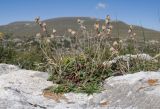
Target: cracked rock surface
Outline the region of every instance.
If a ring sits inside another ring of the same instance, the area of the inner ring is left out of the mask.
[[[141,72],[133,74],[129,74],[122,76],[115,77],[111,77],[105,80],[104,85],[104,89],[101,93],[90,95],[83,94],[79,93],[79,94],[72,93],[64,94],[65,99],[61,99],[57,102],[54,98],[50,99],[43,96],[43,90],[48,87],[54,84],[51,82],[47,81],[48,74],[44,72],[33,71],[29,70],[24,70],[12,65],[0,64],[0,109],[160,109],[160,72]]]

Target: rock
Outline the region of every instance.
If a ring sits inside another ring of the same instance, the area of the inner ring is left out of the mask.
[[[45,109],[52,108],[55,106],[53,101],[43,97],[42,93],[45,88],[50,86],[53,85],[52,82],[45,81],[47,80],[45,79],[35,75],[41,74],[42,72],[31,71],[27,70],[22,70],[15,66],[2,64],[0,66],[1,71],[0,72],[0,109],[38,109],[40,108]]]
[[[135,54],[137,55],[125,54],[127,55],[118,56],[113,59],[114,60],[108,61],[104,61],[103,64],[105,67],[106,65],[110,66],[115,63],[118,63],[116,62],[120,60],[123,61],[128,62],[128,64],[130,60],[133,59],[137,59],[141,61],[149,61],[158,62],[155,58],[150,56],[151,55],[145,54]]]
[[[9,73],[15,71],[19,70],[19,68],[17,66],[4,64],[0,64],[0,75]]]
[[[106,99],[102,99],[104,100],[100,101],[100,105],[102,106],[107,105],[107,100]]]
[[[160,107],[160,98],[159,100],[160,94],[160,72],[141,72],[133,74],[129,74],[122,76],[116,77],[112,77],[108,79],[104,82],[104,87],[107,91],[106,95],[105,95],[109,101],[110,101],[109,106],[117,106],[122,108],[123,109],[127,108],[132,109],[159,109]]]
[[[104,84],[104,89],[101,93],[97,93],[90,95],[79,93],[68,93],[63,95],[64,100],[60,98],[58,102],[52,98],[54,95],[50,98],[43,96],[43,90],[53,85],[53,83],[46,80],[48,74],[44,72],[25,70],[20,69],[16,66],[4,64],[0,64],[0,109],[160,109],[160,72],[140,72],[133,74],[128,74],[123,76],[111,77],[105,80]]]

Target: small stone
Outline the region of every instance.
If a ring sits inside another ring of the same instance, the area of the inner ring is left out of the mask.
[[[147,81],[150,86],[156,85],[156,84],[158,81],[158,79],[150,79]]]
[[[106,106],[108,103],[106,99],[102,99],[104,100],[100,101],[100,105],[102,106]]]
[[[89,102],[91,100],[93,100],[93,95],[90,95],[88,98]]]

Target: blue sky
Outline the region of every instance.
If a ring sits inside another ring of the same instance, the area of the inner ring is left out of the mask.
[[[105,16],[109,14],[115,21],[116,17],[117,19],[125,22],[131,24],[139,25],[143,25],[145,27],[160,30],[160,0],[0,0],[0,25],[3,25],[11,22],[18,21],[25,21],[32,20],[37,16],[39,16],[44,19],[59,17],[72,16],[84,16],[100,18],[105,18]]]

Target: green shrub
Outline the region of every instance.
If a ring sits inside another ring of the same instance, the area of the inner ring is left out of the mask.
[[[10,47],[5,47],[2,45],[0,45],[0,63],[6,63],[11,64],[15,61],[15,57],[16,53],[15,49]]]

